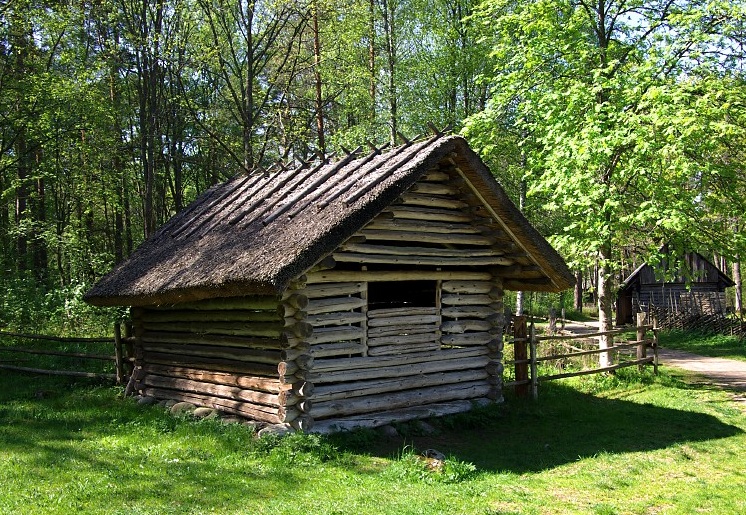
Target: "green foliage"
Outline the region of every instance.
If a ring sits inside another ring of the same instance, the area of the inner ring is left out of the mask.
[[[124,309],[98,308],[83,302],[82,297],[87,288],[86,284],[73,284],[56,288],[49,288],[37,282],[29,274],[20,278],[7,276],[0,280],[0,286],[5,293],[0,301],[0,330],[15,332],[28,332],[61,336],[90,336],[111,335],[113,322],[124,318]]]
[[[253,447],[259,456],[266,456],[269,461],[279,465],[302,466],[311,466],[339,459],[339,450],[324,438],[315,434],[292,433],[287,435],[271,435],[256,440]]]
[[[422,482],[426,484],[435,484],[439,483],[450,484],[473,480],[477,474],[476,466],[471,463],[461,461],[454,457],[448,457],[440,463],[436,463],[416,453],[410,448],[405,448],[395,461],[385,470],[384,475],[392,481],[407,482]]]

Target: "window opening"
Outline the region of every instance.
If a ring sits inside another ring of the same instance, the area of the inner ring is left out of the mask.
[[[369,309],[384,309],[410,307],[436,307],[436,281],[399,281],[379,282],[377,281],[368,283],[368,303]]]

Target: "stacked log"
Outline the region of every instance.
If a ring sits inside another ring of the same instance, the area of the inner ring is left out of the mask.
[[[134,387],[143,394],[158,398],[189,402],[268,423],[290,423],[300,427],[308,427],[310,404],[305,399],[314,386],[303,379],[312,363],[306,339],[312,334],[313,327],[304,320],[308,299],[292,291],[281,298],[269,296],[231,298],[134,309],[132,313],[135,328],[137,371]]]
[[[440,348],[439,335],[439,328],[441,319],[437,308],[419,307],[398,308],[368,310],[368,334],[367,343],[369,356],[379,356],[433,351]]]
[[[326,284],[308,285],[300,292],[310,300],[306,309],[307,316],[306,321],[313,329],[313,335],[303,340],[309,344],[309,352],[315,359],[328,357],[362,355],[366,353],[365,336],[366,331],[365,296],[367,284],[361,281]]]

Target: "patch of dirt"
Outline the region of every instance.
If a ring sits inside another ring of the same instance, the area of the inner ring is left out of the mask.
[[[729,359],[702,356],[678,350],[659,348],[658,353],[660,363],[696,373],[706,379],[705,384],[710,384],[733,392],[733,398],[740,403],[746,404],[746,362]]]

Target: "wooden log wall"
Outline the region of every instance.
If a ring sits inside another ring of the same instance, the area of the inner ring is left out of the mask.
[[[306,399],[314,387],[303,379],[313,359],[304,340],[310,336],[313,328],[305,319],[308,298],[292,293],[281,298],[267,296],[220,299],[151,308],[132,308],[136,344],[136,367],[134,375],[134,388],[141,393],[163,399],[186,401],[272,424],[289,423],[301,428],[308,427],[310,405]]]
[[[333,253],[320,268],[308,272],[306,288],[295,293],[309,297],[308,322],[315,327],[309,344],[314,360],[307,380],[315,384],[310,414],[320,427],[330,426],[335,419],[378,424],[411,418],[425,406],[443,406],[444,413],[462,400],[501,399],[502,369],[503,281],[540,278],[536,268],[468,193],[452,161],[444,164],[424,176],[414,187]],[[366,286],[376,281],[434,281],[434,297],[429,303],[382,307],[364,302],[370,291]],[[457,404],[468,410],[470,403]]]
[[[690,291],[682,284],[674,283],[665,287],[657,286],[643,286],[640,292],[633,295],[633,308],[634,312],[646,311],[652,306],[678,311],[684,311],[702,314],[712,314],[725,312],[726,304],[726,293],[716,291],[718,285],[693,284]],[[713,288],[708,291],[707,286]]]

